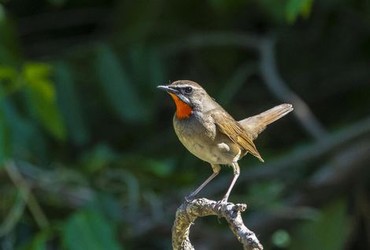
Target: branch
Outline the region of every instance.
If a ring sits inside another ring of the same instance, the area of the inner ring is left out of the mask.
[[[312,136],[317,140],[320,140],[327,136],[327,132],[308,106],[303,100],[300,96],[290,89],[279,73],[275,56],[274,46],[275,42],[274,38],[267,37],[260,39],[259,47],[260,59],[260,67],[261,75],[265,83],[268,88],[276,97],[282,101],[292,103],[296,112],[293,112],[296,116],[304,129]]]
[[[262,250],[263,246],[259,242],[255,234],[244,225],[241,215],[247,208],[247,204],[234,204],[229,202],[224,204],[220,204],[216,201],[200,198],[189,202],[184,202],[177,210],[174,224],[172,230],[172,239],[173,249],[190,250],[194,249],[189,239],[190,229],[196,219],[199,217],[214,215],[225,218],[228,223],[230,228],[239,241],[241,242],[245,250]]]
[[[7,161],[4,165],[5,169],[7,172],[10,178],[16,187],[19,191],[24,201],[27,205],[36,222],[41,229],[43,229],[49,226],[49,223],[47,218],[36,198],[31,191],[31,189],[27,182],[19,171],[16,165],[13,161]]]

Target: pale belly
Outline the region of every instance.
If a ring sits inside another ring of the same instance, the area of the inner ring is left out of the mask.
[[[239,160],[240,156],[240,148],[236,145],[226,136],[217,132],[215,125],[210,126],[206,129],[199,121],[195,119],[177,120],[176,121],[174,117],[174,128],[177,135],[179,139],[186,148],[194,155],[200,159],[207,162],[211,164],[218,164],[231,165],[233,161]]]

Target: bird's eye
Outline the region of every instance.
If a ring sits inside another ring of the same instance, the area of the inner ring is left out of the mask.
[[[190,94],[192,91],[193,90],[192,87],[186,87],[185,86],[184,91],[186,94]]]

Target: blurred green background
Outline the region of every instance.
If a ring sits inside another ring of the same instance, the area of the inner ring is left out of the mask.
[[[370,2],[366,0],[315,1],[311,0],[230,0],[187,1],[21,0],[1,0],[0,5],[0,250],[83,249],[171,249],[171,228],[176,210],[185,196],[211,174],[211,168],[187,152],[177,139],[172,127],[174,104],[166,94],[157,90],[156,86],[180,79],[190,79],[199,82],[238,120],[284,102],[293,103],[296,111],[269,127],[257,140],[256,144],[265,160],[264,165],[249,155],[240,162],[242,172],[229,201],[248,203],[248,209],[243,215],[246,225],[256,233],[266,249],[298,249],[353,250],[370,249]],[[196,249],[242,249],[224,221],[212,217],[197,220],[190,233]],[[232,169],[224,167],[220,175],[199,195],[218,200],[222,197],[232,177]]]

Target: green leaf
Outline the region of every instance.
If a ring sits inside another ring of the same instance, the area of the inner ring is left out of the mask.
[[[286,18],[288,22],[293,23],[300,14],[303,17],[308,17],[308,16],[310,13],[311,7],[312,9],[313,0],[289,0],[286,5]]]
[[[288,232],[284,230],[280,229],[273,233],[272,238],[272,243],[276,246],[281,248],[285,248],[289,246],[290,242],[290,236]]]
[[[0,97],[1,99],[3,96],[7,96],[10,93],[15,90],[19,87],[19,81],[17,81],[18,77],[18,73],[15,68],[8,66],[1,66],[0,64],[0,82],[2,89],[3,87],[3,92]]]
[[[251,186],[249,191],[248,194],[248,199],[252,203],[257,207],[270,207],[279,206],[281,201],[279,199],[284,189],[284,185],[282,182],[278,181],[260,181],[262,182],[255,183]],[[265,197],[269,197],[269,199],[265,199]]]
[[[104,218],[101,214],[96,211],[90,210],[83,210],[76,213],[69,218],[66,223],[63,229],[62,236],[63,243],[67,250],[81,250],[81,249],[98,250],[104,249],[105,250],[117,250],[121,249],[118,242],[115,237],[115,231],[112,224]]]
[[[11,157],[19,157],[21,158],[26,155],[33,154],[37,155],[40,159],[46,156],[45,144],[42,135],[32,122],[20,113],[15,102],[10,95],[4,95],[4,89],[0,87],[0,139],[0,162],[5,159]]]
[[[98,144],[93,148],[85,153],[82,157],[82,165],[85,170],[87,170],[87,172],[92,173],[99,171],[105,167],[109,166],[117,157],[116,153],[106,144]]]
[[[46,250],[50,248],[47,245],[48,240],[50,240],[50,231],[42,231],[42,232],[37,234],[32,240],[31,242],[24,247],[21,248],[21,250]]]
[[[75,89],[73,78],[70,68],[64,63],[60,62],[55,64],[54,76],[55,80],[57,96],[58,103],[61,110],[61,113],[68,129],[68,133],[71,137],[72,141],[79,145],[86,144],[89,138],[89,134],[82,116],[78,94]]]
[[[127,74],[121,65],[118,58],[110,48],[105,45],[101,45],[97,50],[96,64],[95,64],[102,89],[112,108],[115,112],[122,120],[130,122],[139,122],[147,119],[147,112],[134,84],[129,78]]]
[[[122,213],[122,205],[120,200],[118,199],[112,194],[105,192],[96,192],[93,199],[87,205],[87,207],[104,215],[108,220],[113,221],[121,220],[124,216],[122,215],[127,215],[127,213]]]
[[[262,7],[275,21],[280,22],[285,22],[284,15],[285,2],[273,0],[257,0],[257,3],[262,6]]]
[[[139,43],[131,47],[129,54],[130,64],[132,71],[132,75],[141,83],[146,86],[155,87],[159,84],[163,83],[166,77],[165,67],[159,51],[156,47],[149,47],[144,44]]]
[[[317,249],[334,250],[341,249],[346,240],[348,234],[349,224],[348,226],[349,221],[346,215],[346,201],[343,199],[339,199],[325,207],[320,215],[313,221],[303,223],[294,230],[291,236],[292,243],[288,249],[295,250],[293,249],[308,250]]]
[[[56,138],[60,140],[64,140],[66,135],[66,130],[59,111],[57,105],[56,95],[55,90],[53,83],[50,79],[51,72],[51,68],[48,64],[34,63],[29,63],[24,66],[23,72],[24,78],[26,82],[26,87],[25,89],[31,109],[39,120],[43,127],[51,134]]]
[[[142,159],[142,163],[143,165],[142,167],[143,171],[146,170],[156,176],[161,177],[166,177],[173,173],[175,168],[175,166],[173,162],[169,159],[169,160],[162,161],[158,161],[151,159]]]
[[[258,4],[262,5],[263,9],[272,17],[279,22],[285,22],[292,23],[296,20],[298,16],[307,17],[309,16],[313,4],[313,0],[285,0],[281,1],[271,0],[257,0]]]

